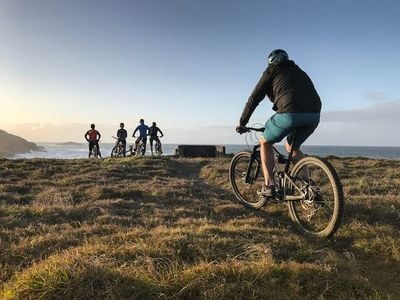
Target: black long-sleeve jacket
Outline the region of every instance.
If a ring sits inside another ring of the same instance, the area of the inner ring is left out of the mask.
[[[311,80],[305,72],[292,61],[282,61],[277,64],[271,65],[267,67],[248,100],[242,113],[240,120],[240,125],[245,126],[248,122],[257,105],[267,96],[273,103],[273,110],[279,113],[319,112],[321,111],[321,103],[320,98]]]
[[[117,131],[117,135],[118,139],[122,140],[126,140],[127,136],[127,131],[125,129],[121,128]]]

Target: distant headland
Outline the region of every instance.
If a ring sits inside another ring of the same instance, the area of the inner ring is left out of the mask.
[[[0,129],[0,158],[11,157],[16,154],[20,154],[25,153],[32,151],[45,151],[44,147],[40,147],[35,144],[15,135],[7,133],[6,131]]]
[[[71,141],[69,141],[65,142],[55,143],[58,145],[81,145],[82,143],[75,142]]]

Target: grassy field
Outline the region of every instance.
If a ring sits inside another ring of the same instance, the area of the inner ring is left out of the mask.
[[[229,159],[185,159],[144,157],[137,158],[94,160],[0,160],[0,299],[191,299],[195,298],[224,299],[400,299],[400,161],[330,158],[342,178],[347,205],[344,223],[332,240],[311,240],[297,233],[290,221],[285,205],[270,204],[258,211],[245,208],[234,199],[228,181]]]

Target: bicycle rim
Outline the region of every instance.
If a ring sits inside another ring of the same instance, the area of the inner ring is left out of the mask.
[[[124,148],[123,146],[119,146],[118,152],[118,156],[120,157],[124,156],[125,153]]]
[[[159,154],[163,153],[162,152],[161,147],[161,143],[157,143],[156,146],[156,152]]]
[[[97,147],[95,146],[93,146],[92,153],[92,157],[97,158]]]
[[[344,210],[344,198],[342,186],[339,178],[334,168],[328,161],[314,157],[305,157],[298,162],[292,170],[291,175],[296,185],[305,195],[301,201],[289,201],[288,205],[291,218],[301,232],[307,235],[318,237],[331,237],[337,230],[343,218]],[[292,194],[296,196],[300,195],[299,191],[287,181],[287,185],[291,190]]]
[[[115,157],[118,156],[117,146],[114,146],[111,152],[111,157]]]
[[[237,199],[246,206],[251,208],[258,209],[262,207],[265,202],[265,198],[261,197],[257,195],[257,189],[260,189],[263,183],[263,177],[259,176],[260,170],[259,161],[254,159],[250,172],[250,182],[246,184],[245,179],[249,164],[251,154],[247,152],[240,152],[234,156],[231,162],[229,174],[230,180],[231,185],[234,193]]]

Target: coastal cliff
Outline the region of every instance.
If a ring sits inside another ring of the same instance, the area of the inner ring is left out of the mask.
[[[7,133],[6,131],[0,129],[0,157],[11,157],[16,154],[29,152],[30,151],[39,151],[44,149],[39,147],[35,144],[15,135]]]

